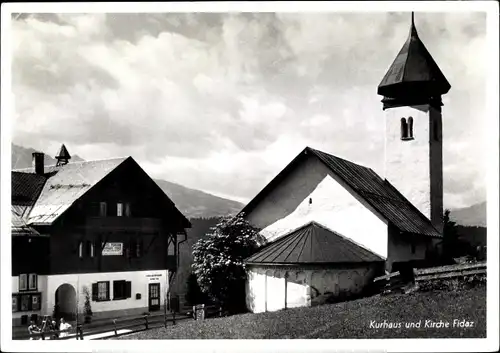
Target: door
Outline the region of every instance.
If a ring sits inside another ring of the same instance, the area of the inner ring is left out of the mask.
[[[149,302],[149,311],[155,311],[160,309],[160,283],[150,283],[149,286],[149,296],[148,294]]]

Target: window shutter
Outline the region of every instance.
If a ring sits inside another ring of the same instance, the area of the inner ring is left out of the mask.
[[[106,300],[110,300],[110,282],[108,281],[104,283],[106,283]]]
[[[130,298],[131,296],[131,281],[126,281],[125,284],[125,298]]]
[[[98,299],[98,283],[92,283],[92,301],[97,301]]]

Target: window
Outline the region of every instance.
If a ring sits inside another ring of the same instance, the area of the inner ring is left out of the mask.
[[[117,300],[126,299],[131,297],[131,281],[120,280],[118,281],[113,281],[113,300]]]
[[[413,140],[413,118],[411,117],[408,118],[408,122],[404,117],[402,118],[401,119],[401,140]]]
[[[95,301],[105,301],[109,300],[109,281],[105,281],[107,282],[101,282],[93,283],[92,286],[92,300]]]
[[[125,203],[125,215],[126,217],[130,217],[131,215],[131,210],[130,203],[126,202],[128,203]]]
[[[407,123],[405,118],[401,118],[401,139],[403,140],[408,138],[408,128]]]
[[[86,243],[86,256],[90,257],[94,257],[94,245],[93,241],[88,240]]]
[[[13,295],[12,298],[12,312],[17,312],[19,309],[19,304],[18,297],[17,295]]]
[[[41,296],[39,295],[32,295],[31,298],[31,306],[32,306],[31,310],[36,311],[40,310],[40,302]]]
[[[31,299],[31,295],[27,294],[28,295],[21,295],[21,300],[20,311],[26,311],[30,310]]]
[[[29,274],[28,278],[29,290],[36,290],[37,288],[37,275],[35,274]]]
[[[27,290],[28,288],[28,283],[27,274],[20,274],[19,277],[19,291]]]
[[[123,203],[117,203],[117,215],[118,217],[122,217],[123,215]]]
[[[25,311],[37,311],[41,310],[41,293],[17,294],[17,293],[12,295],[12,312]]]
[[[408,119],[408,137],[409,139],[413,139],[413,118],[410,116]]]
[[[106,217],[107,215],[107,206],[106,202],[100,202],[100,206],[99,215],[102,217]]]
[[[98,285],[98,300],[108,300],[109,298],[109,282],[99,282]]]

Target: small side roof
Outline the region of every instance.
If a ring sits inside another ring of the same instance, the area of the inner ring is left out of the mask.
[[[342,264],[384,262],[383,258],[334,231],[316,222],[313,221],[289,233],[278,240],[264,247],[257,253],[246,259],[244,263],[251,264],[271,265],[288,264]]]

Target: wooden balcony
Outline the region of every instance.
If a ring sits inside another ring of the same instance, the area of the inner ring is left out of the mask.
[[[143,218],[123,217],[119,217],[116,216],[112,217],[86,217],[85,228],[97,229],[105,231],[109,231],[113,230],[118,231],[145,231],[149,232],[156,231],[160,231],[162,226],[160,219],[152,218]]]

